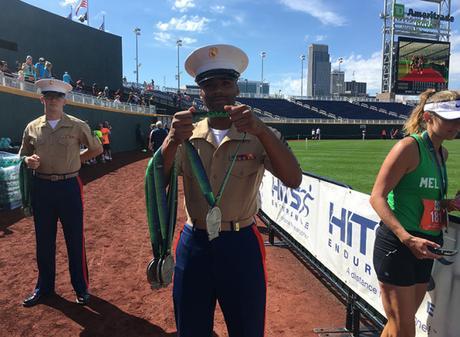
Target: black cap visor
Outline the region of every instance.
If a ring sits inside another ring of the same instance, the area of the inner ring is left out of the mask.
[[[240,74],[236,71],[232,69],[213,69],[206,71],[196,76],[195,81],[198,85],[208,80],[215,78],[225,78],[229,79],[236,80],[239,78]]]
[[[43,96],[48,97],[61,97],[61,98],[66,96],[67,95],[61,92],[51,91],[43,91],[42,94]]]

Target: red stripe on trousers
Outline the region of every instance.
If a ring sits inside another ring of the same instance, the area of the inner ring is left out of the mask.
[[[256,224],[252,225],[252,229],[257,239],[259,246],[262,258],[262,263],[264,271],[265,281],[265,289],[267,293],[267,279],[266,260],[266,253],[265,248],[264,241],[256,225],[254,225]],[[266,316],[266,312],[264,315],[264,336],[265,334],[265,326],[266,326],[265,322]],[[266,293],[265,296],[266,298]]]
[[[80,177],[78,175],[77,179],[80,187],[80,194],[81,198],[83,215],[82,218],[82,263],[83,277],[86,284],[86,288],[88,289],[89,287],[88,270],[86,258],[85,240],[84,231],[84,206],[83,201],[84,203],[83,190],[83,184]]]

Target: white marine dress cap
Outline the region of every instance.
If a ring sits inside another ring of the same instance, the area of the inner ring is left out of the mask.
[[[35,82],[35,86],[41,90],[41,93],[50,92],[54,92],[66,94],[72,90],[73,88],[70,84],[60,80],[56,79],[42,79]]]
[[[249,60],[245,52],[239,48],[231,45],[221,44],[215,44],[202,47],[195,50],[188,56],[185,62],[185,68],[188,74],[194,78],[196,83],[199,84],[209,79],[219,77],[227,77],[237,79],[242,72],[247,68]]]

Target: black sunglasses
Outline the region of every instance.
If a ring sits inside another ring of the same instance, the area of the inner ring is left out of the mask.
[[[65,96],[65,94],[64,93],[54,92],[44,92],[42,93],[44,97],[48,99],[57,98],[64,98]]]

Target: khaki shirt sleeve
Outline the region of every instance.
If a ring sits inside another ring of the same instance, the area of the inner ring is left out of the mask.
[[[263,157],[264,158],[263,162],[265,169],[266,169],[272,173],[273,173],[273,168],[269,157],[264,148]],[[277,138],[281,140],[286,147],[290,148],[288,144],[284,139],[282,135],[277,129],[270,127],[268,128],[275,134]]]
[[[21,147],[19,153],[19,154],[21,157],[26,156],[31,156],[33,153],[34,155],[34,148],[32,144],[31,143],[31,137],[29,132],[30,126],[29,124],[25,129],[23,135]]]
[[[83,145],[87,146],[89,150],[95,150],[101,147],[101,143],[100,142],[97,138],[91,131],[89,127],[86,123],[83,122],[80,126],[80,141]]]

